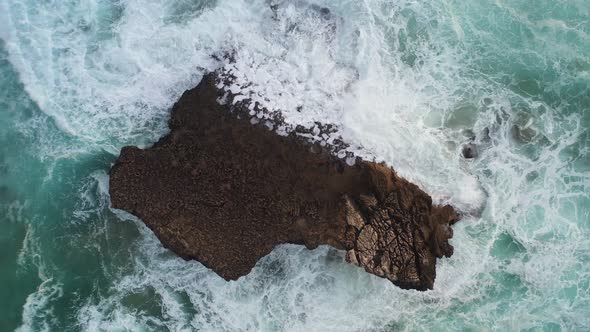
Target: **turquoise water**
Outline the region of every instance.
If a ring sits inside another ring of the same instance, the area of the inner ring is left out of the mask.
[[[338,1],[334,0],[310,1],[330,8],[338,23],[336,32],[324,24],[303,1],[285,6],[275,22],[265,0],[174,1],[56,1],[0,0],[0,269],[0,331],[190,331],[374,331],[463,330],[590,331],[590,37],[590,4],[586,1]],[[280,90],[295,92],[280,100],[281,105],[304,103],[306,107],[293,121],[329,121],[340,125],[343,137],[358,144],[359,153],[388,162],[406,177],[420,184],[436,201],[453,203],[468,215],[455,226],[455,256],[438,262],[435,289],[427,292],[405,291],[344,263],[342,253],[322,247],[311,252],[296,246],[282,246],[260,262],[252,273],[236,282],[225,282],[197,262],[185,262],[163,248],[149,231],[130,215],[109,208],[108,171],[122,145],[148,145],[166,132],[167,110],[184,90],[197,84],[203,73],[217,65],[208,55],[229,48],[239,49],[241,68],[256,67],[249,79],[264,83],[267,76],[276,77]],[[459,146],[475,134],[480,157],[470,162],[461,158]]]

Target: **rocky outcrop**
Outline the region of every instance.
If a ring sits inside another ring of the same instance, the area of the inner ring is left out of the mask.
[[[351,166],[334,156],[327,147],[310,143],[292,132],[287,135],[278,135],[262,123],[252,124],[248,110],[218,103],[224,92],[216,86],[216,74],[207,74],[196,88],[185,92],[173,108],[169,125],[171,132],[150,148],[124,147],[109,176],[112,207],[128,211],[142,219],[166,247],[186,259],[196,259],[227,280],[236,279],[249,273],[259,259],[268,254],[277,244],[290,243],[305,245],[309,249],[325,244],[346,251],[346,260],[363,268],[368,272],[387,279],[400,287],[424,290],[434,287],[436,257],[451,256],[454,248],[447,242],[452,235],[450,225],[459,218],[451,206],[433,206],[431,198],[415,185],[401,178],[390,168],[380,164],[359,160]]]

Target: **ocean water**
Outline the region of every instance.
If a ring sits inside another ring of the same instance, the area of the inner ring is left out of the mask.
[[[276,13],[265,0],[112,0],[0,0],[0,327],[0,331],[435,331],[590,331],[590,3],[586,0],[483,0],[479,1],[341,0],[276,1]],[[195,86],[205,72],[222,66],[209,55],[237,49],[234,71],[267,99],[267,107],[281,110],[290,124],[308,124],[318,121],[335,123],[356,154],[389,163],[403,176],[417,183],[438,202],[455,204],[466,216],[454,228],[455,256],[439,260],[434,291],[406,291],[343,262],[343,253],[324,247],[311,251],[292,245],[281,246],[259,262],[250,275],[227,283],[197,262],[185,262],[163,248],[151,232],[132,216],[109,208],[108,171],[123,145],[148,146],[166,132],[167,111],[184,90]],[[480,155],[475,160],[462,159],[460,147],[474,137]],[[313,5],[330,8],[328,18]]]

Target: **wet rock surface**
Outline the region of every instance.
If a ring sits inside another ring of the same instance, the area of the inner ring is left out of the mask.
[[[434,286],[436,258],[453,255],[453,247],[447,242],[452,236],[451,224],[459,218],[451,206],[432,206],[432,198],[415,185],[401,178],[390,167],[357,159],[353,166],[332,154],[329,147],[311,143],[295,131],[285,135],[279,135],[269,129],[268,123],[253,124],[247,109],[219,103],[224,94],[216,74],[212,73],[205,76],[197,87],[185,92],[173,108],[169,125],[171,132],[145,151],[133,146],[124,147],[110,174],[110,191],[113,208],[125,210],[139,217],[155,234],[165,246],[183,258],[197,260],[227,280],[234,280],[249,273],[259,259],[269,253],[277,245],[285,243],[301,244],[311,249],[321,245],[328,245],[346,251],[346,260],[363,268],[368,272],[387,279],[402,288],[425,290]]]
[[[471,142],[469,143],[467,143],[462,146],[462,153],[464,158],[468,159],[472,159],[477,157],[478,155],[477,147],[475,143]]]

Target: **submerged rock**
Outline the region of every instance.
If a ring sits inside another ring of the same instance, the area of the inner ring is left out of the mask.
[[[517,125],[513,125],[511,128],[511,132],[513,139],[522,144],[524,144],[532,142],[534,138],[535,138],[537,134],[535,130],[529,126],[527,126],[521,127]]]
[[[127,210],[142,219],[166,247],[185,259],[196,259],[227,280],[234,280],[249,273],[259,259],[271,252],[276,245],[286,243],[301,244],[311,249],[321,245],[328,245],[346,251],[346,260],[363,268],[368,272],[388,279],[399,287],[424,290],[433,288],[436,258],[453,255],[453,248],[448,241],[452,234],[450,226],[459,218],[451,206],[432,206],[432,198],[415,185],[401,178],[390,168],[383,165],[359,160],[351,166],[332,154],[328,148],[311,144],[295,132],[280,136],[263,124],[252,125],[246,109],[216,102],[227,92],[217,86],[216,73],[205,75],[198,87],[185,92],[173,108],[169,125],[171,132],[147,150],[131,146],[123,148],[110,173],[110,191],[113,208]]]
[[[471,142],[463,145],[462,150],[463,157],[467,159],[472,159],[477,157],[478,155],[477,146],[475,143]]]

